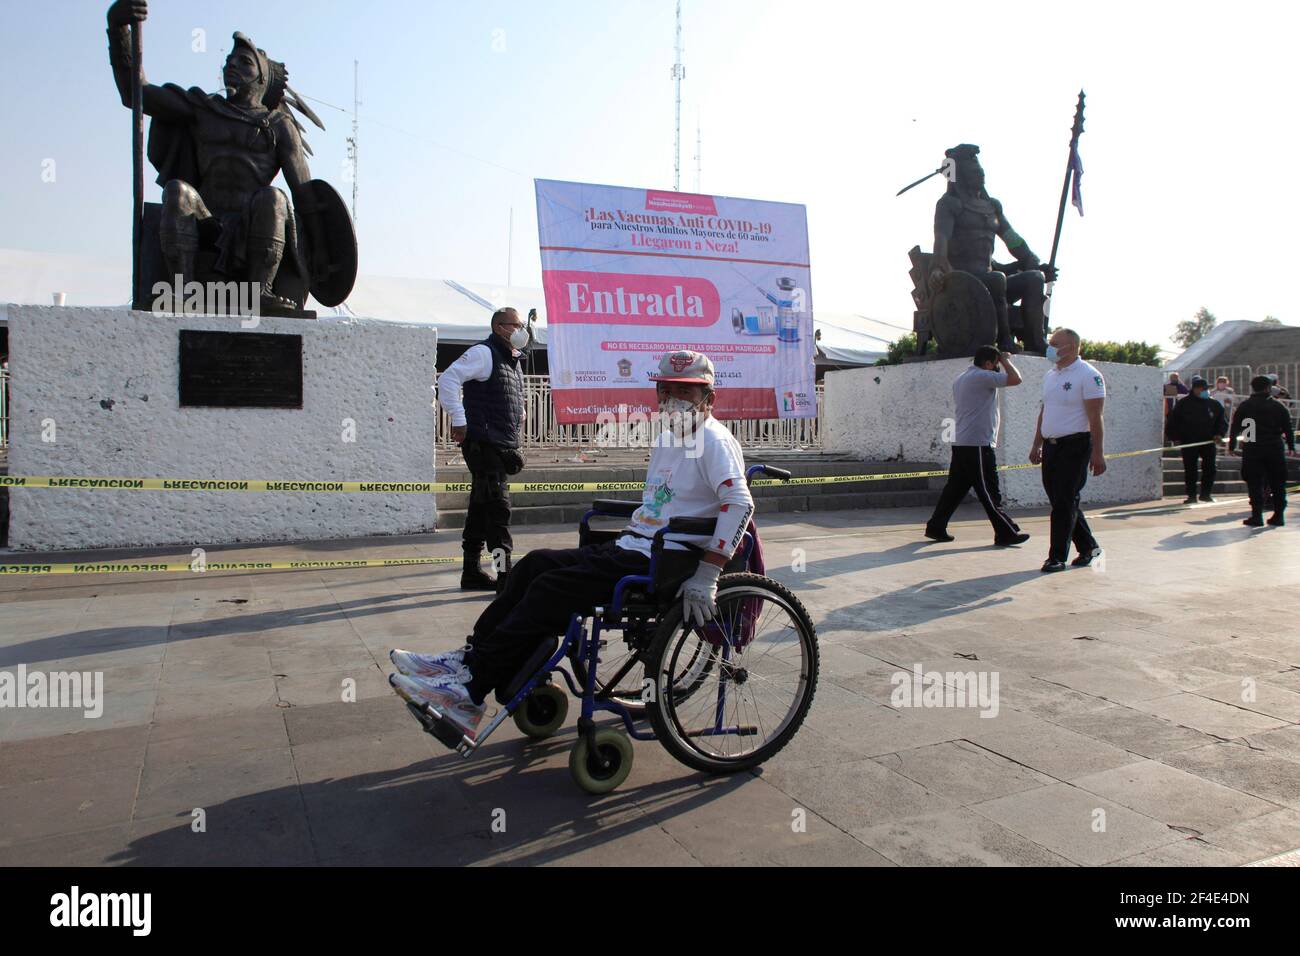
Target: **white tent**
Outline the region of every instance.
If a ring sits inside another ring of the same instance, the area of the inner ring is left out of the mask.
[[[310,300],[308,304],[322,320],[362,317],[438,327],[440,344],[465,345],[479,341],[487,334],[491,313],[498,307],[513,306],[525,317],[530,309],[537,309],[536,341],[544,348],[546,341],[545,302],[541,288],[497,285],[449,280],[360,275],[346,303],[328,309]],[[108,259],[0,248],[0,320],[4,319],[5,303],[49,305],[55,292],[65,293],[68,306],[129,307],[130,259]],[[853,313],[815,313],[819,365],[833,367],[869,365],[885,354],[888,344],[910,330],[904,325],[884,322]]]

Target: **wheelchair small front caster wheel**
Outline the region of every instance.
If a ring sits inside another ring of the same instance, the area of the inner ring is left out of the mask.
[[[611,728],[599,728],[592,735],[593,746],[589,747],[587,735],[581,735],[570,755],[569,766],[573,778],[582,789],[591,794],[604,794],[612,791],[625,781],[631,771],[633,760],[633,748],[630,739],[621,731]]]
[[[513,720],[520,731],[530,738],[543,739],[554,735],[563,725],[567,716],[569,703],[567,693],[553,684],[542,684],[532,690],[513,714]]]

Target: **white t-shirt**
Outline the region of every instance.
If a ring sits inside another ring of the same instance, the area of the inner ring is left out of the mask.
[[[728,480],[744,482],[745,466],[740,444],[726,427],[710,416],[687,443],[665,430],[656,441],[648,467],[642,502],[626,528],[646,537],[625,534],[616,541],[619,547],[650,555],[653,536],[674,517],[693,517],[716,518],[721,511],[717,489]],[[675,539],[706,548],[711,540],[709,536],[673,535]],[[667,542],[667,547],[680,550],[681,546]]]
[[[1105,385],[1101,373],[1085,360],[1077,359],[1064,369],[1053,367],[1045,374],[1042,386],[1043,413],[1041,431],[1044,438],[1057,438],[1072,434],[1089,431],[1089,422],[1084,405],[1084,399],[1105,398]]]

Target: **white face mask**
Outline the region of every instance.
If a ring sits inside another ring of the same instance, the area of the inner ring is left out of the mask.
[[[685,414],[697,411],[696,405],[687,399],[669,397],[661,400],[659,404],[660,411],[665,414]]]
[[[671,397],[659,401],[659,409],[663,419],[663,427],[678,437],[683,438],[693,435],[702,422],[703,414],[696,405],[687,399]]]
[[[529,333],[526,327],[522,327],[512,332],[509,339],[511,346],[518,350],[522,349],[528,344],[530,337]]]

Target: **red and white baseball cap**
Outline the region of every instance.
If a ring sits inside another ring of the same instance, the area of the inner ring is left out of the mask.
[[[704,354],[689,350],[681,350],[665,354],[661,359],[659,365],[659,375],[651,375],[651,380],[658,382],[676,382],[700,384],[713,387],[715,378],[715,369],[710,359]]]

